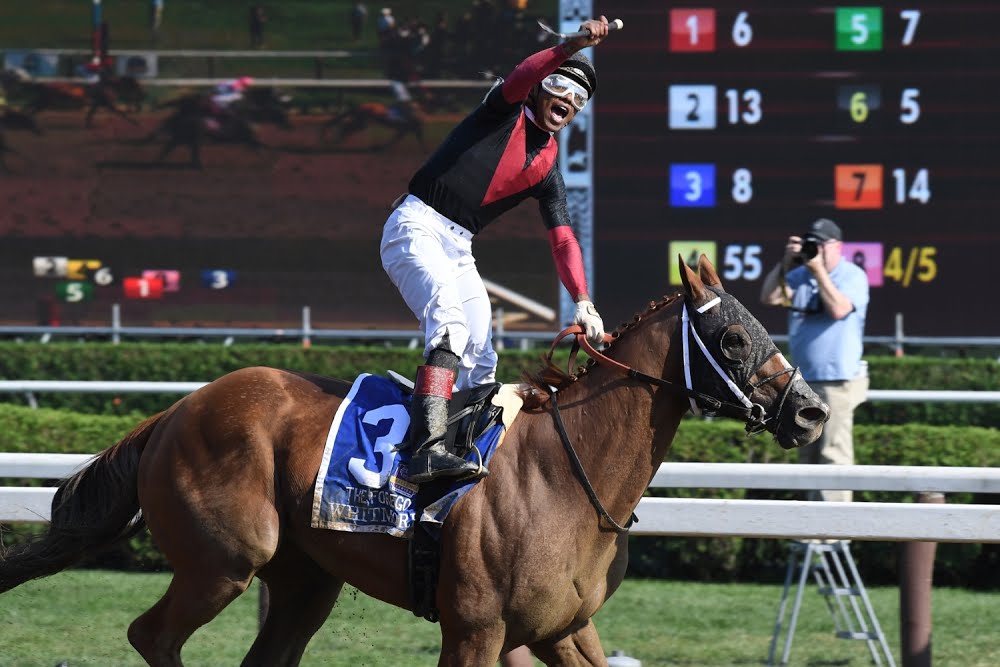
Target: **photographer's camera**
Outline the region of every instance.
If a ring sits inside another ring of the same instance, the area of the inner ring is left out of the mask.
[[[802,241],[800,250],[792,259],[792,264],[796,266],[803,264],[815,257],[819,251],[818,242],[813,239],[807,239]]]

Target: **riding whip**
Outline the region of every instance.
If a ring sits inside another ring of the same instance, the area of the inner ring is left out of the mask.
[[[559,33],[547,25],[544,20],[538,19],[537,23],[542,30],[550,34],[563,39],[570,39],[580,37],[588,37],[591,33],[587,30],[582,30],[570,33]],[[623,21],[620,19],[615,19],[609,23],[608,26],[609,31],[619,30],[623,28]]]

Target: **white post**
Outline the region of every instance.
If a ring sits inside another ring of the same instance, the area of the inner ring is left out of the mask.
[[[311,310],[310,306],[306,305],[302,307],[302,344],[303,348],[308,349],[311,347],[311,335],[312,331],[311,324]]]
[[[904,342],[903,319],[903,313],[897,312],[895,315],[895,356],[900,357],[904,356]]]
[[[120,314],[120,304],[114,303],[112,306],[112,344],[120,344],[121,315]]]

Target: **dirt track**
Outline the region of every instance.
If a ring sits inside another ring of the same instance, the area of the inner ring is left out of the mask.
[[[163,142],[142,142],[163,117],[152,113],[139,116],[137,127],[119,118],[98,116],[95,128],[84,130],[82,113],[41,113],[42,136],[7,132],[7,142],[25,157],[7,156],[8,172],[0,171],[0,234],[4,239],[0,253],[0,310],[6,323],[38,324],[40,303],[54,294],[54,281],[32,277],[31,257],[41,255],[101,259],[119,278],[139,274],[144,269],[181,269],[182,289],[158,302],[124,301],[120,283],[96,289],[92,302],[59,305],[59,320],[64,324],[108,324],[111,303],[121,302],[125,325],[162,324],[220,326],[295,326],[303,305],[310,305],[316,327],[414,326],[413,320],[379,266],[377,244],[388,208],[425,156],[411,136],[386,151],[371,152],[368,147],[386,135],[356,136],[342,146],[322,146],[317,137],[322,118],[293,117],[293,130],[259,128],[265,149],[257,152],[243,146],[207,145],[202,150],[203,170],[191,168],[186,148],[178,148],[163,162],[155,161]],[[552,305],[557,293],[548,247],[535,207],[527,202],[477,238],[477,256],[484,276]],[[238,280],[231,290],[213,291],[198,285],[201,269],[226,268],[237,271]],[[428,125],[431,147],[455,120],[450,118]]]

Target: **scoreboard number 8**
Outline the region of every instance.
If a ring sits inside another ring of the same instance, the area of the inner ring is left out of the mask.
[[[732,198],[734,202],[741,204],[747,203],[753,198],[752,177],[751,170],[744,168],[738,168],[733,173],[733,177]]]

